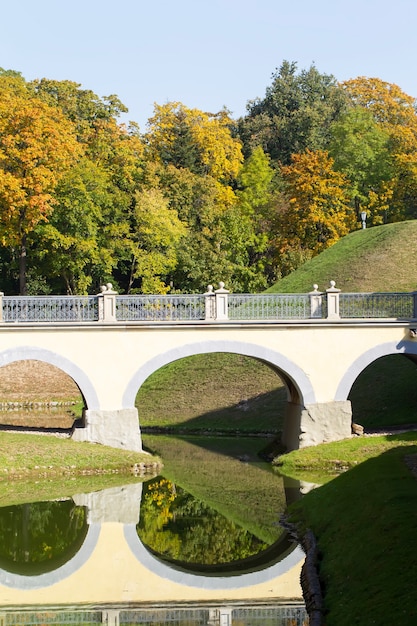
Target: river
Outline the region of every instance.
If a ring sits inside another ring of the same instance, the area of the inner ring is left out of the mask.
[[[289,538],[278,522],[288,503],[300,496],[299,484],[286,481],[257,455],[265,443],[259,438],[225,437],[217,439],[206,437],[173,437],[144,435],[144,445],[161,455],[164,462],[163,474],[143,482],[136,479],[88,493],[77,493],[67,485],[59,498],[38,502],[29,493],[23,495],[18,503],[5,503],[0,509],[0,624],[125,624],[240,626],[305,625],[307,621],[299,579],[304,556],[300,547]]]

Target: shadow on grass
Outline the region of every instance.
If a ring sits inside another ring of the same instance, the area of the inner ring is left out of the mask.
[[[231,434],[243,434],[275,435],[282,430],[285,409],[287,401],[286,389],[282,387],[275,390],[246,399],[232,406],[226,406],[216,410],[208,411],[190,419],[164,426],[152,425],[148,422],[141,426],[142,433],[159,432],[185,434]]]
[[[363,626],[374,624],[415,623],[417,612],[415,578],[417,567],[417,552],[410,547],[414,545],[417,519],[416,515],[417,481],[405,459],[416,457],[417,445],[400,445],[377,456],[367,460],[307,495],[290,509],[291,520],[312,529],[318,541],[320,555],[319,572],[325,598],[326,623],[341,626],[359,623]],[[393,436],[400,442],[407,442],[407,432]]]

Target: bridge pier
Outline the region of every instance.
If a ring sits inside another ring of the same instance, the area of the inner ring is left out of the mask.
[[[71,438],[76,441],[86,441],[92,443],[96,443],[121,449],[140,452],[142,448],[141,434],[139,429],[138,412],[136,408],[128,408],[130,409],[108,410],[90,410],[86,409],[84,412],[84,426],[75,429]]]
[[[298,403],[288,402],[286,408],[282,438],[282,442],[288,450],[293,450],[322,443],[349,438],[351,434],[352,413],[350,401],[334,401],[325,403],[309,404],[304,407]]]
[[[352,431],[352,416],[351,401],[337,401],[307,405],[301,412],[299,436],[299,448],[345,439],[351,437]]]

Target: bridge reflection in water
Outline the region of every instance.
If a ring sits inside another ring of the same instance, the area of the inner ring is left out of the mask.
[[[194,626],[205,624],[213,626],[304,625],[307,621],[300,584],[300,575],[304,554],[295,542],[284,543],[280,554],[274,554],[273,563],[244,568],[241,573],[205,575],[187,570],[186,566],[173,568],[148,550],[140,541],[136,528],[139,520],[142,483],[128,485],[73,497],[74,504],[86,508],[88,529],[81,546],[69,559],[52,570],[46,566],[44,573],[33,575],[0,568],[0,626],[11,624],[124,624],[146,624]]]

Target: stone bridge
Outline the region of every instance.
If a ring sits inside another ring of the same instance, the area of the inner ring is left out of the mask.
[[[363,370],[379,357],[401,353],[417,362],[417,293],[342,294],[333,281],[329,289],[321,293],[316,286],[309,294],[230,294],[221,282],[216,292],[210,286],[205,294],[154,296],[119,296],[107,284],[97,296],[63,296],[28,297],[0,296],[0,366],[21,360],[34,359],[53,364],[71,376],[80,389],[85,405],[83,425],[74,429],[73,438],[131,450],[141,450],[140,419],[135,403],[136,394],[144,381],[162,366],[190,355],[224,352],[246,355],[267,364],[274,369],[286,385],[288,399],[282,440],[289,450],[351,436],[351,407],[348,398],[352,385]]]

